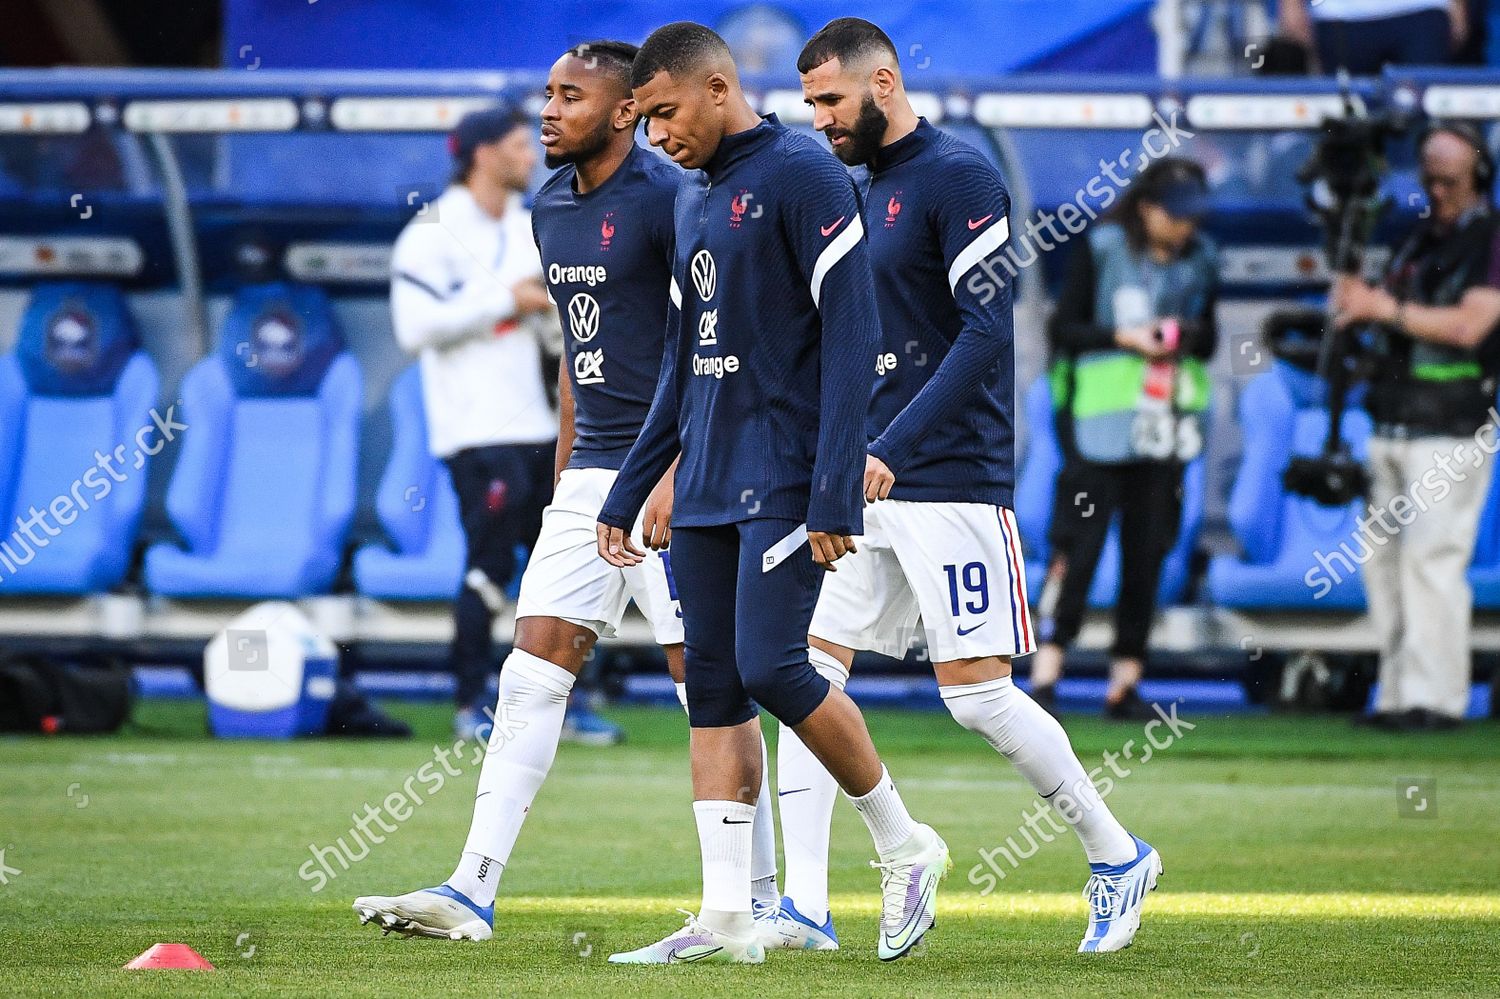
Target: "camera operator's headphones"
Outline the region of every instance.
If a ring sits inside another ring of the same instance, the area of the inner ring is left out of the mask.
[[[1471,147],[1476,153],[1473,178],[1476,188],[1487,195],[1493,191],[1496,172],[1496,161],[1487,141],[1478,128],[1464,121],[1451,121],[1435,120],[1426,126],[1418,135],[1416,148],[1419,154],[1430,138],[1437,134],[1447,134],[1455,136]]]

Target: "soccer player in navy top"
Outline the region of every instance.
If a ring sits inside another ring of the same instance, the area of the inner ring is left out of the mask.
[[[906,97],[895,47],[880,27],[859,18],[839,18],[810,38],[798,61],[804,96],[835,154],[847,164],[868,166],[862,205],[883,335],[868,412],[864,533],[823,589],[810,628],[813,666],[836,687],[846,681],[855,648],[903,658],[920,620],[944,702],[955,718],[1008,758],[1081,839],[1093,872],[1087,890],[1092,917],[1080,951],[1116,950],[1128,945],[1139,925],[1142,899],[1161,871],[1160,857],[1118,823],[1085,773],[1059,723],[1011,682],[1011,657],[1035,651],[1017,529],[1013,511],[1014,362],[1011,289],[1003,271],[985,264],[1008,240],[1010,199],[997,171],[980,152],[918,118]],[[810,789],[780,799],[787,856],[787,896],[781,916],[790,946],[825,948],[833,933],[827,910],[827,845],[834,783],[803,745],[802,732],[782,728],[777,781],[782,788]],[[977,864],[968,875],[976,886],[996,879]]]
[[[749,864],[753,802],[762,777],[755,701],[793,729],[835,776],[869,825],[880,857],[884,901],[878,954],[887,961],[905,954],[931,926],[937,883],[950,865],[947,847],[930,827],[914,823],[886,773],[855,705],[809,666],[806,631],[822,580],[853,547],[850,537],[861,532],[864,417],[873,376],[878,327],[857,196],[846,170],[814,141],[754,112],[743,95],[728,46],[704,26],[679,21],[657,30],[641,45],[631,80],[650,140],[688,172],[676,197],[672,328],[662,374],[647,422],[599,516],[599,554],[616,566],[637,564],[644,556],[625,534],[652,487],[678,453],[671,551],[684,617],[695,807],[705,879],[702,907],[683,929],[648,947],[610,958],[617,963],[758,962],[765,958],[751,915]]]
[[[606,495],[644,422],[662,367],[671,278],[672,206],[682,172],[634,141],[639,119],[628,84],[636,46],[604,40],[576,46],[559,58],[550,71],[540,126],[548,166],[559,168],[539,190],[531,216],[549,292],[565,318],[567,349],[560,378],[562,402],[556,461],[556,491],[521,582],[513,649],[502,669],[493,738],[481,768],[471,829],[457,868],[444,885],[394,897],[364,896],[354,902],[361,919],[410,935],[476,940],[491,937],[496,889],[526,814],[553,762],[571,687],[600,635],[613,635],[632,597],[647,619],[682,693],[682,623],[664,551],[628,568],[614,568],[597,557],[595,524]],[[756,815],[753,871],[762,897],[757,912],[776,913],[774,825],[768,795]],[[657,484],[633,532],[637,540],[664,543],[670,531],[672,484],[669,477]]]

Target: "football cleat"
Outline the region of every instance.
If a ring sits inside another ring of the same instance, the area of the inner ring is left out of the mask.
[[[1123,865],[1090,864],[1091,874],[1083,893],[1090,906],[1090,920],[1087,932],[1078,949],[1078,953],[1113,952],[1129,946],[1140,926],[1142,909],[1146,894],[1157,887],[1157,881],[1163,871],[1162,860],[1156,850],[1137,837],[1132,836],[1137,848],[1137,856]]]
[[[633,951],[609,955],[608,962],[615,964],[668,964],[708,962],[761,964],[765,959],[764,947],[754,938],[740,940],[711,930],[701,924],[694,913],[679,909],[687,917],[683,928],[655,943]]]
[[[617,745],[625,741],[625,732],[621,727],[609,721],[585,706],[569,706],[565,714],[564,725],[560,737],[562,741],[584,745],[601,747]]]
[[[790,897],[783,897],[778,907],[769,907],[769,914],[763,918],[757,917],[757,927],[760,933],[760,941],[767,950],[776,949],[835,951],[840,948],[830,912],[821,926],[798,911]]]
[[[454,738],[482,745],[486,745],[493,727],[492,715],[484,709],[475,707],[463,707],[456,712],[454,720]]]
[[[753,897],[750,905],[757,933],[757,937],[768,950],[778,945],[772,941],[779,939],[775,933],[775,925],[779,915],[779,902]]]
[[[444,939],[484,941],[492,937],[494,906],[481,906],[446,884],[436,887],[419,890],[398,896],[361,896],[354,901],[353,908],[363,924],[374,922],[387,934],[394,932],[407,936],[421,936]]]
[[[935,907],[938,885],[949,873],[953,865],[946,844],[931,827],[919,824],[911,839],[891,861],[872,861],[871,866],[880,870],[883,899],[878,955],[881,961],[893,961],[905,955],[922,940],[927,930],[935,925]]]

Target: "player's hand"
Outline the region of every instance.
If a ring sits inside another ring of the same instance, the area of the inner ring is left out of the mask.
[[[515,312],[518,317],[533,313],[545,312],[551,308],[551,301],[541,279],[529,278],[516,283],[511,289],[515,302]]]
[[[657,485],[649,496],[644,509],[643,536],[646,547],[654,551],[660,551],[669,547],[671,534],[670,525],[670,518],[674,495],[673,475],[669,472]]]
[[[864,476],[864,498],[871,503],[888,498],[895,481],[895,475],[883,461],[872,454],[868,454]]]
[[[819,531],[808,531],[808,537],[814,562],[830,572],[837,571],[832,563],[846,554],[857,551],[853,538],[848,535],[833,534]]]
[[[636,548],[628,534],[620,528],[597,522],[596,527],[599,555],[612,566],[624,568],[640,564],[645,559],[645,553]]]

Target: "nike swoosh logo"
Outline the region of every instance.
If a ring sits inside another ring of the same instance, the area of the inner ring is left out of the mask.
[[[981,623],[968,628],[961,628],[957,629],[957,635],[961,637],[969,634],[985,626],[986,622],[981,622]]]
[[[723,824],[729,824],[733,825],[742,824],[751,824],[751,820],[730,821],[725,815],[722,820]]]
[[[810,786],[802,788],[785,791],[778,791],[778,797],[779,797],[802,792],[811,790]]]
[[[931,904],[936,891],[939,879],[935,877],[927,878],[930,867],[923,873],[924,884],[918,903],[905,923],[895,935],[887,934],[887,944],[897,949],[907,945],[915,932],[923,914]]]
[[[1065,782],[1060,782],[1058,786],[1051,792],[1041,795],[1044,800],[1048,800],[1059,792],[1064,786]]]
[[[972,231],[977,229],[993,218],[993,212],[991,214],[977,220],[969,220],[967,224],[968,225],[968,229]]]
[[[668,963],[689,963],[706,959],[722,951],[724,947],[720,946],[700,951],[690,948],[680,951],[674,948],[667,955]]]
[[[844,220],[845,216],[841,216],[837,221],[825,227],[820,227],[820,229],[822,236],[826,237],[832,233]]]

